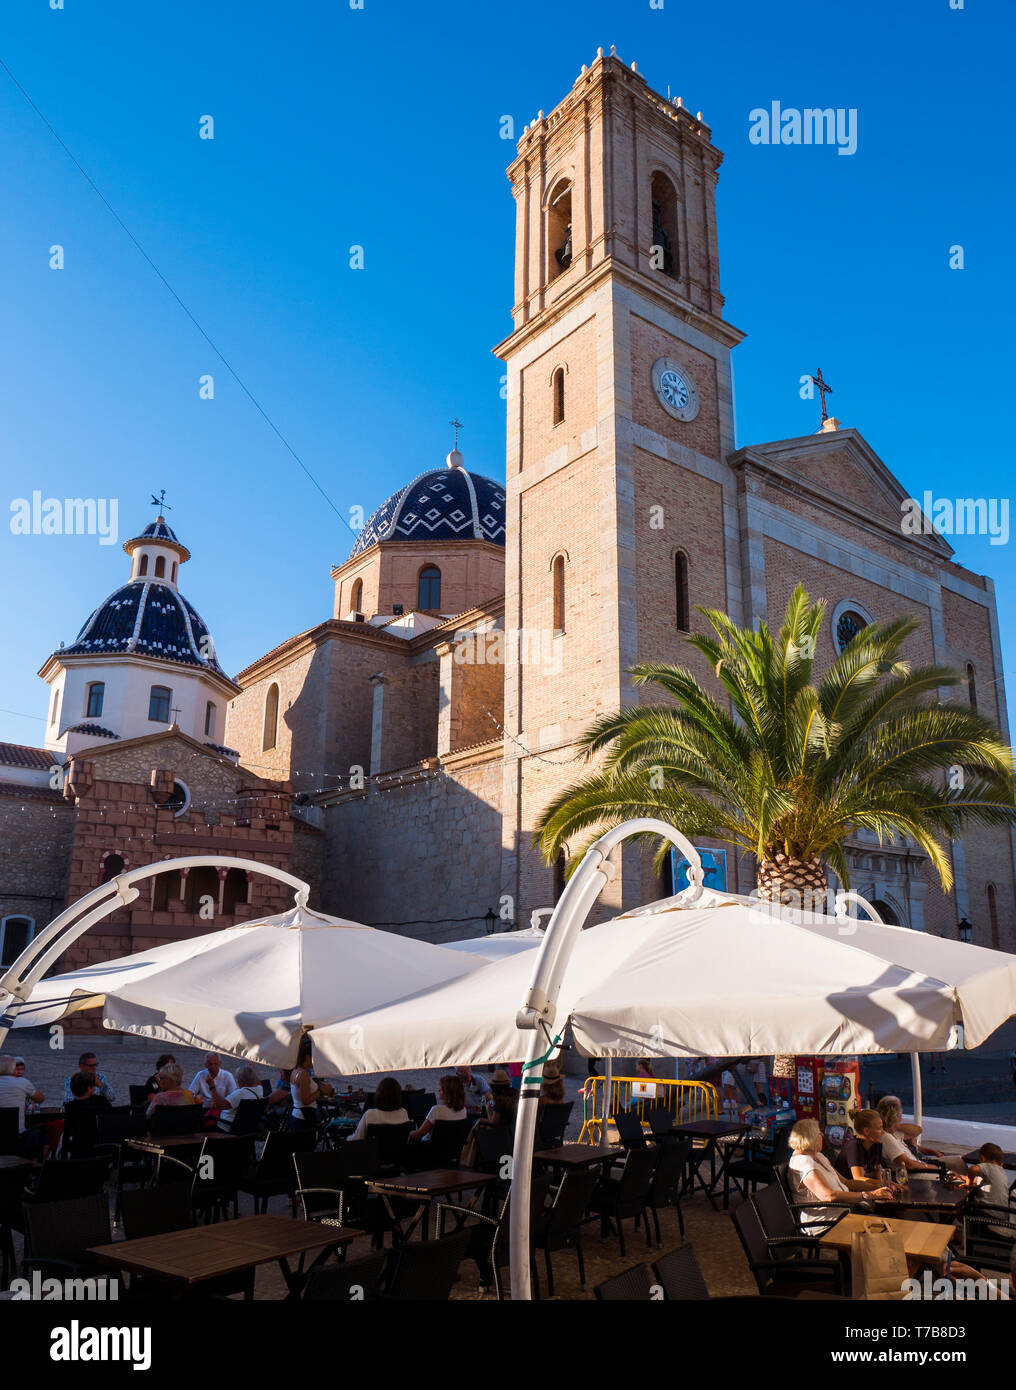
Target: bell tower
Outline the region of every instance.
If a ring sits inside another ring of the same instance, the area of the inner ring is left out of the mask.
[[[737,482],[726,461],[735,446],[730,351],[744,336],[722,318],[714,192],[721,158],[701,117],[652,91],[635,67],[601,50],[558,107],[527,125],[508,173],[516,206],[514,330],[495,350],[508,367],[505,730],[503,878],[522,922],[532,908],[551,905],[559,878],[532,847],[532,829],[547,802],[584,772],[574,741],[594,719],[641,698],[625,671],[637,662],[656,660],[693,664],[681,638],[702,623],[696,605],[719,607],[742,620]],[[649,865],[631,852],[604,898],[611,908],[632,907],[646,890],[656,895]]]

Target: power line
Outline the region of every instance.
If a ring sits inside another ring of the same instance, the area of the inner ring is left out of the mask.
[[[18,90],[116,221],[175,301],[297,464],[354,537],[358,534],[342,514],[323,487],[257,399],[149,254],[28,93],[0,57],[0,65]]]

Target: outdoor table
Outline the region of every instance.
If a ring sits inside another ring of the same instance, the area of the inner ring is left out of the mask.
[[[951,1224],[941,1224],[925,1221],[913,1221],[892,1217],[890,1221],[893,1231],[903,1237],[905,1251],[911,1273],[915,1273],[924,1265],[941,1263],[956,1228]],[[849,1254],[853,1232],[862,1231],[873,1218],[859,1213],[848,1213],[819,1238],[822,1245]]]
[[[899,1195],[891,1199],[871,1199],[877,1209],[894,1208],[901,1210],[924,1210],[954,1215],[959,1213],[972,1189],[966,1186],[960,1186],[944,1183],[938,1179],[910,1174],[907,1185]]]
[[[187,1135],[168,1135],[142,1138],[136,1137],[122,1140],[128,1146],[146,1151],[193,1147],[200,1147],[206,1139],[230,1143],[243,1142],[251,1142],[254,1136],[250,1135],[235,1135],[221,1131],[209,1130]]]
[[[671,1132],[678,1137],[704,1140],[704,1147],[699,1153],[698,1162],[692,1161],[691,1196],[693,1193],[696,1178],[714,1210],[718,1210],[714,1192],[717,1184],[723,1177],[733,1149],[752,1127],[742,1121],[723,1119],[703,1119],[694,1121],[675,1123]],[[708,1157],[710,1164],[710,1180],[707,1185],[701,1174],[701,1163]],[[716,1158],[718,1149],[720,1153],[720,1163],[717,1169]],[[723,1143],[729,1137],[730,1143]]]
[[[15,1173],[34,1167],[32,1160],[18,1155],[0,1155],[0,1173],[9,1172]]]
[[[389,1215],[399,1232],[400,1242],[410,1240],[415,1229],[422,1223],[422,1238],[426,1238],[426,1216],[432,1203],[439,1198],[449,1196],[468,1189],[475,1189],[473,1197],[469,1204],[470,1209],[474,1209],[482,1189],[497,1181],[494,1175],[468,1169],[439,1169],[401,1176],[367,1178],[367,1187],[382,1197]],[[417,1206],[407,1227],[398,1221],[390,1200],[393,1196],[417,1201]],[[439,1213],[435,1213],[434,1234],[438,1234]]]
[[[594,1145],[578,1143],[569,1143],[556,1148],[541,1150],[534,1153],[534,1159],[559,1168],[574,1170],[591,1167],[600,1164],[610,1164],[624,1157],[626,1152],[623,1146],[612,1146],[604,1148]]]
[[[285,1278],[290,1299],[298,1297],[298,1286],[287,1262],[289,1257],[324,1247],[321,1255],[352,1242],[362,1232],[278,1215],[262,1214],[94,1247],[88,1252],[103,1264],[140,1277],[162,1280],[182,1290],[219,1277],[243,1272],[265,1263],[276,1262]]]

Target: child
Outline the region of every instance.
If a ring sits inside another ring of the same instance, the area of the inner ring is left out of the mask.
[[[991,1143],[985,1143],[978,1148],[979,1162],[970,1166],[968,1175],[972,1183],[978,1178],[977,1191],[979,1199],[988,1204],[1003,1207],[1009,1207],[1009,1180],[1004,1168],[1004,1153],[998,1145]]]

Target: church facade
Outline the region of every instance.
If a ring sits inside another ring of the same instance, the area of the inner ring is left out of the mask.
[[[967,674],[966,697],[1008,733],[994,592],[990,580],[956,564],[941,534],[904,534],[900,516],[908,492],[858,431],[827,419],[815,435],[735,447],[731,354],[744,335],[724,318],[714,194],[721,158],[702,120],[660,96],[614,55],[599,55],[560,104],[527,127],[508,172],[516,208],[514,329],[495,350],[507,367],[508,407],[505,486],[469,470],[455,450],[444,467],[423,473],[377,509],[345,564],[333,570],[333,618],[277,647],[237,676],[242,692],[229,704],[228,735],[244,762],[304,790],[318,807],[323,831],[322,894],[329,909],[439,939],[471,932],[489,911],[523,925],[561,891],[561,866],[546,866],[532,844],[532,828],[548,799],[582,772],[575,740],[595,717],[641,698],[625,672],[639,660],[681,661],[713,681],[683,637],[705,625],[697,606],[718,607],[740,622],[778,621],[797,581],[828,605],[819,663],[827,665],[861,625],[907,612],[921,619],[909,648],[914,661],[946,661]],[[944,896],[914,845],[882,846],[860,835],[848,850],[854,887],[878,903],[888,921],[937,932],[1016,950],[1012,836],[986,829],[952,849],[957,888]],[[628,907],[661,889],[637,850],[626,850],[605,907]],[[727,851],[727,886],[749,891],[755,868]]]
[[[908,644],[912,660],[949,662],[967,676],[960,693],[1009,735],[992,581],[958,566],[943,535],[900,525],[908,490],[856,429],[826,418],[817,434],[740,446],[735,441],[731,354],[744,335],[724,317],[714,193],[722,157],[701,118],[655,93],[614,55],[598,55],[558,106],[526,128],[508,172],[516,209],[515,286],[511,333],[495,348],[508,378],[506,468],[474,468],[455,447],[444,463],[419,459],[417,475],[373,513],[346,561],[332,570],[329,617],[277,645],[231,679],[220,669],[204,623],[176,586],[187,552],[162,517],[128,544],[130,579],[95,611],[72,646],[53,653],[40,672],[52,689],[44,748],[0,745],[0,912],[3,956],[64,905],[125,866],[203,850],[263,859],[309,879],[321,910],[434,940],[468,936],[552,906],[563,885],[564,863],[547,866],[533,845],[532,830],[547,800],[583,773],[576,739],[597,716],[645,698],[625,673],[641,660],[685,663],[717,694],[720,686],[685,637],[706,627],[698,606],[723,609],[737,622],[778,621],[796,582],[828,605],[817,658],[825,666],[865,623],[911,612],[922,624]],[[1013,836],[984,828],[951,849],[957,887],[943,895],[917,847],[856,836],[848,850],[853,886],[900,925],[1016,951]],[[80,951],[95,959],[279,909],[278,885],[210,871],[216,882],[153,881],[149,900],[119,914]],[[638,849],[625,848],[599,911],[619,910],[668,892]],[[755,865],[713,845],[713,865],[728,889],[751,891]]]

